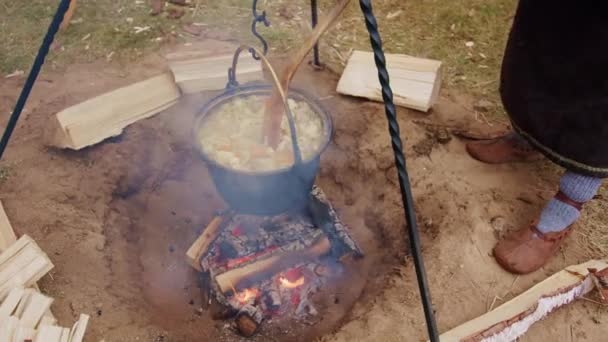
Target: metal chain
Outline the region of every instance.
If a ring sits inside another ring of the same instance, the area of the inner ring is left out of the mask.
[[[365,18],[365,22],[369,33],[380,82],[382,88],[382,92],[395,160],[408,230],[409,240],[411,247],[418,283],[429,335],[431,342],[438,342],[439,340],[431,299],[422,256],[420,239],[417,226],[412,193],[402,144],[396,110],[393,100],[393,94],[390,85],[389,75],[387,70],[385,57],[382,46],[382,41],[378,29],[378,25],[374,15],[371,0],[360,0],[360,6]]]

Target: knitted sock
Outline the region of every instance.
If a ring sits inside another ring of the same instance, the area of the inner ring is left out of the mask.
[[[575,208],[556,199],[551,199],[541,214],[540,221],[536,228],[544,233],[558,232],[566,228],[575,222],[580,217],[580,212]],[[560,181],[560,188],[561,192],[573,201],[584,203],[592,199],[596,194],[602,183],[602,179],[598,178],[590,177],[571,172],[566,172],[562,177]]]

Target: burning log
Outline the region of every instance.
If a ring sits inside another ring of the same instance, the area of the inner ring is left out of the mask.
[[[222,223],[225,219],[221,216],[216,216],[209,224],[205,229],[202,234],[187,251],[187,259],[191,266],[199,271],[203,271],[200,262],[202,257],[208,250],[210,246],[220,233],[222,229]]]
[[[277,288],[273,286],[265,292],[263,302],[262,301],[263,306],[266,311],[273,311],[279,309],[282,303],[281,298],[280,292]]]
[[[458,341],[469,342],[485,341],[483,342],[513,341],[520,337],[535,323],[539,321],[558,308],[568,304],[588,293],[594,288],[593,273],[589,270],[594,269],[603,270],[598,273],[608,273],[608,264],[602,261],[590,261],[583,264],[569,267],[555,274],[517,297],[486,314],[455,328],[445,333],[440,336],[441,341],[452,342]]]
[[[248,305],[244,306],[238,314],[236,320],[237,329],[242,335],[246,337],[250,337],[254,335],[261,323],[263,319],[263,315],[260,309],[252,305]]]
[[[331,243],[327,237],[323,237],[315,243],[303,250],[281,252],[265,259],[254,262],[245,266],[228,271],[217,276],[216,280],[222,293],[227,293],[234,290],[239,291],[249,287],[258,281],[271,277],[275,274],[294,266],[300,263],[313,261],[326,254],[331,250]]]

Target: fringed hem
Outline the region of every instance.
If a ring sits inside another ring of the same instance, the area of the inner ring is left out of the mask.
[[[555,163],[565,168],[570,171],[593,177],[604,178],[608,178],[608,168],[595,167],[584,164],[563,156],[546,146],[521,129],[512,121],[511,122],[512,126],[515,131],[523,137],[533,146],[549,159]]]

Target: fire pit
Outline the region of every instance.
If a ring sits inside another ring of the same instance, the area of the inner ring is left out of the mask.
[[[281,316],[302,319],[318,314],[311,297],[325,284],[340,276],[342,268],[340,260],[349,256],[360,258],[363,254],[360,248],[350,235],[347,227],[343,224],[321,190],[315,186],[312,190],[307,208],[274,216],[254,216],[227,211],[214,220],[215,224],[209,225],[201,237],[203,249],[198,254],[197,265],[202,272],[203,286],[207,302],[214,305],[220,319],[234,319],[237,330],[244,336],[252,336],[265,319]]]

